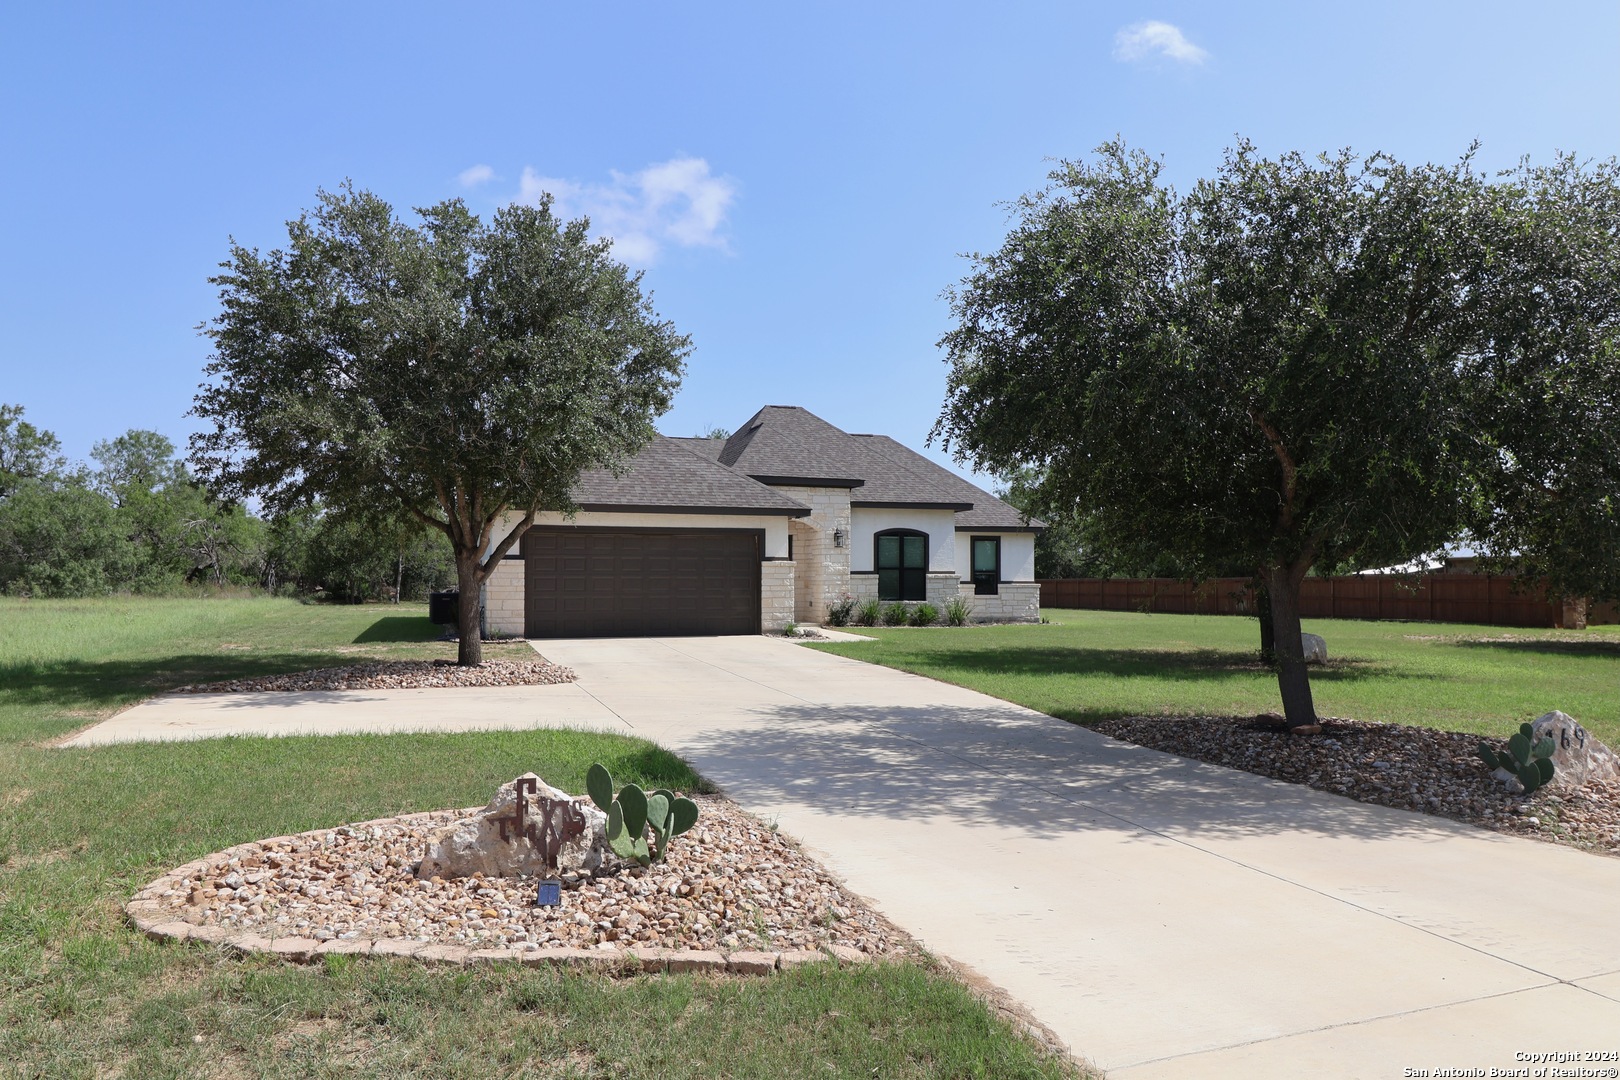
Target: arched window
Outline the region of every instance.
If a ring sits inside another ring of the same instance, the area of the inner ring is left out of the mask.
[[[910,529],[892,529],[877,533],[874,538],[875,548],[874,566],[878,576],[878,595],[880,600],[924,600],[926,596],[926,575],[928,563],[928,537],[926,533]]]

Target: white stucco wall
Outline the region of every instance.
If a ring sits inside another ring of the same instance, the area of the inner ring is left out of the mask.
[[[765,558],[787,558],[788,517],[780,515],[732,515],[581,512],[570,518],[554,513],[538,514],[533,524],[581,527],[622,527],[686,529],[763,529],[765,533]],[[508,515],[492,534],[492,547],[521,519],[522,515]],[[511,554],[520,554],[520,547],[515,544]]]
[[[929,534],[929,570],[936,572],[954,572],[957,566],[955,514],[947,510],[884,509],[854,507],[851,511],[851,537],[850,570],[854,572],[870,572],[874,570],[875,534],[890,529],[900,528],[917,530]]]
[[[1001,540],[1001,581],[1030,581],[1034,579],[1034,533],[998,533],[990,530],[958,532],[956,568],[960,579],[966,581],[971,579],[971,538],[977,536],[999,536]]]

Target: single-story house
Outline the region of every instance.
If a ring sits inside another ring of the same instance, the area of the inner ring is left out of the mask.
[[[849,434],[798,406],[767,406],[727,439],[657,437],[618,477],[602,469],[585,474],[573,495],[580,509],[574,516],[542,513],[489,578],[484,597],[487,632],[539,637],[749,634],[778,631],[790,622],[819,624],[844,596],[936,605],[960,595],[976,621],[1039,621],[1039,587],[1034,580],[1034,537],[1043,524],[886,436]]]

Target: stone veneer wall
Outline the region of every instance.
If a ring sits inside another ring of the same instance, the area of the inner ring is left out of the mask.
[[[850,491],[845,488],[787,486],[772,485],[774,489],[810,507],[813,512],[808,517],[795,519],[790,528],[794,548],[795,586],[798,594],[794,614],[794,621],[819,624],[825,622],[827,606],[852,590],[850,575]],[[846,539],[844,547],[834,546],[834,533],[841,529]]]
[[[859,573],[850,575],[849,593],[855,600],[857,605],[869,598],[876,598],[878,591],[878,579],[876,574]]]
[[[955,572],[930,572],[926,575],[925,592],[926,601],[904,601],[909,608],[923,602],[931,603],[943,613],[944,605],[953,597],[958,595],[958,578]],[[868,599],[878,597],[878,575],[874,573],[850,574],[850,593],[858,604]],[[1036,590],[1037,599],[1039,592],[1037,585]]]
[[[959,585],[961,596],[969,603],[972,622],[1038,622],[1040,618],[1040,585],[1036,582],[1002,582],[997,595],[975,595],[972,582],[964,582]]]
[[[525,635],[525,564],[521,558],[504,558],[484,584],[485,623],[483,630],[486,635],[507,635],[521,637]]]
[[[959,594],[957,573],[953,570],[949,572],[931,572],[926,575],[925,593],[927,601],[940,610],[942,620],[944,605]]]
[[[761,628],[763,633],[778,633],[790,622],[795,621],[795,563],[787,560],[770,560],[761,563]]]
[[[819,550],[816,531],[812,525],[795,518],[789,524],[790,547],[796,566],[794,611],[801,614],[809,611],[813,605],[812,591],[814,582],[810,563],[797,563],[806,551]]]

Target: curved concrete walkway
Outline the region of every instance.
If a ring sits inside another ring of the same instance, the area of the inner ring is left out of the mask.
[[[967,964],[1020,999],[1046,1024],[1115,1077],[1400,1077],[1447,1069],[1516,1069],[1529,1053],[1620,1050],[1620,862],[1340,798],[1123,744],[981,694],[765,638],[545,641],[544,655],[579,672],[573,686],[331,694],[172,696],[145,703],[83,733],[69,745],[219,735],[571,725],[628,731],[675,749],[742,804],[805,842],[857,891],[937,953]]]

